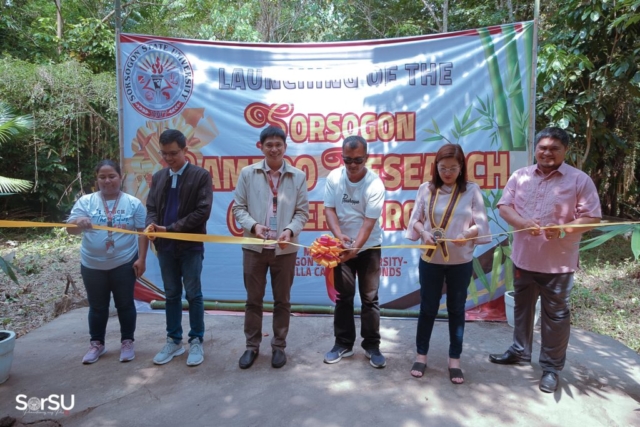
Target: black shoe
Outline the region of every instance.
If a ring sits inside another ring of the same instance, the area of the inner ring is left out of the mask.
[[[254,350],[246,350],[243,354],[239,360],[239,367],[242,369],[247,369],[251,367],[258,355],[258,351]]]
[[[544,371],[539,384],[539,389],[544,392],[548,393],[552,393],[556,391],[558,387],[559,379],[558,375],[556,373],[549,371]]]
[[[286,355],[284,351],[285,350],[278,349],[274,349],[272,355],[272,359],[271,363],[273,368],[279,368],[283,367],[286,363]]]
[[[502,354],[490,354],[489,357],[490,362],[503,365],[516,364],[523,362],[529,363],[531,359],[524,359],[508,350]]]

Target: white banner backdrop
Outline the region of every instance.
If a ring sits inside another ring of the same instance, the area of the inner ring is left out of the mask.
[[[341,141],[350,134],[359,134],[369,142],[369,167],[380,175],[388,192],[381,220],[385,245],[410,244],[403,235],[419,184],[430,179],[436,150],[446,142],[461,143],[467,156],[470,179],[484,188],[492,232],[499,233],[507,229],[494,207],[511,172],[527,164],[531,103],[529,87],[532,73],[533,27],[532,21],[469,31],[399,39],[318,44],[257,44],[200,41],[127,34],[120,34],[120,82],[126,191],[145,201],[152,174],[164,167],[159,151],[158,136],[165,128],[178,128],[188,137],[188,160],[208,170],[212,176],[213,208],[207,227],[209,234],[241,236],[231,212],[235,185],[241,168],[264,158],[257,147],[260,130],[270,124],[281,126],[288,135],[287,160],[307,174],[311,216],[300,239],[306,246],[327,230],[322,204],[325,179],[329,171],[341,166]],[[383,308],[414,309],[419,303],[418,265],[419,249],[383,249],[380,301]],[[206,244],[202,289],[206,300],[243,301],[245,296],[240,245]],[[476,249],[475,282],[470,286],[468,309],[500,296],[504,291],[504,266],[509,252],[503,235]],[[330,305],[323,268],[313,263],[306,249],[300,249],[291,303]],[[150,252],[146,279],[163,288],[156,257]]]

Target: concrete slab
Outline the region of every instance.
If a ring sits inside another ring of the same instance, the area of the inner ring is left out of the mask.
[[[504,351],[510,344],[512,329],[505,324],[485,323],[467,323],[462,363],[466,378],[464,386],[450,383],[447,370],[448,329],[446,321],[436,323],[425,379],[414,379],[409,374],[414,355],[415,319],[382,319],[382,349],[387,358],[387,368],[377,370],[371,367],[359,346],[354,356],[334,365],[323,364],[323,355],[333,344],[332,317],[292,317],[287,351],[288,364],[278,371],[270,366],[270,336],[264,337],[261,355],[252,368],[240,371],[237,360],[244,350],[243,317],[236,315],[206,315],[205,362],[197,367],[186,367],[186,354],[162,366],[153,365],[152,358],[164,344],[164,317],[162,313],[139,314],[136,336],[136,359],[128,363],[119,363],[119,338],[117,318],[110,318],[107,339],[108,352],[94,365],[81,365],[81,359],[88,346],[87,307],[68,313],[17,340],[10,379],[0,387],[0,416],[11,416],[26,423],[46,418],[53,419],[65,426],[307,426],[485,426],[508,425],[531,426],[640,426],[640,356],[611,338],[577,330],[573,331],[560,389],[555,394],[544,394],[537,389],[541,371],[537,361],[538,343],[531,366],[498,366],[488,362],[488,353]],[[16,410],[18,394],[22,400],[64,395],[65,405],[70,406],[72,395],[75,404],[68,414]],[[264,331],[271,333],[271,317],[266,316]],[[188,326],[188,317],[183,316],[183,326]]]

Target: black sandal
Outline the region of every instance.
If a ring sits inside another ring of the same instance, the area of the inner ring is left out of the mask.
[[[416,378],[422,378],[427,367],[426,363],[416,362],[412,365],[411,371],[418,371],[422,374],[420,375],[415,375],[411,373],[412,376]]]
[[[462,370],[458,368],[448,368],[449,372],[450,380],[453,384],[460,385],[464,383],[464,376]],[[456,382],[452,380],[459,378],[462,379],[462,382]]]

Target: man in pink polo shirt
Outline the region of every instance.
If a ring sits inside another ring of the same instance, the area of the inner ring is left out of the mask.
[[[587,228],[574,228],[569,225],[600,223],[601,209],[596,187],[590,177],[581,171],[564,163],[569,141],[567,133],[559,128],[549,127],[536,134],[535,147],[536,164],[517,170],[510,178],[498,203],[500,215],[515,231],[524,230],[513,234],[512,257],[515,270],[514,278],[515,304],[514,314],[515,322],[513,344],[505,353],[489,355],[491,362],[499,364],[513,364],[531,361],[535,305],[539,295],[542,303],[541,346],[539,362],[543,372],[539,387],[541,391],[550,393],[556,391],[558,384],[558,374],[564,367],[570,332],[570,317],[569,298],[573,283],[573,275],[578,266],[579,257],[578,252],[581,235]],[[540,228],[562,224],[563,228]]]

